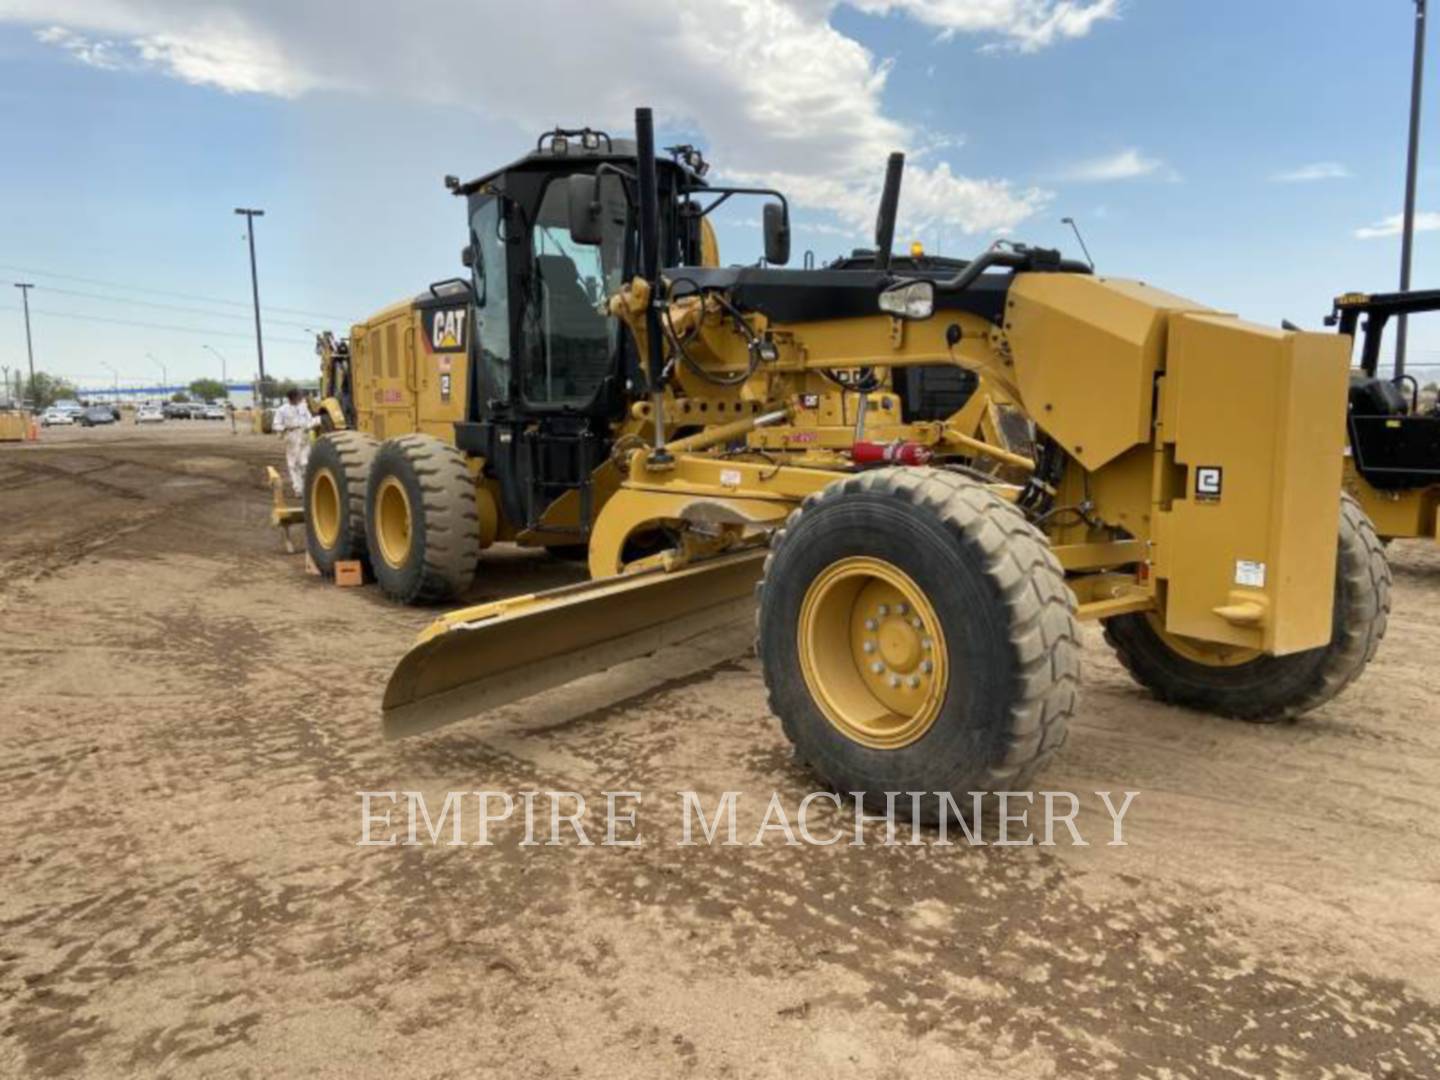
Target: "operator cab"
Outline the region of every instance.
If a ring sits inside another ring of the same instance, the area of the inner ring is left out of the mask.
[[[488,471],[498,480],[507,517],[533,530],[554,501],[572,490],[579,493],[580,512],[565,529],[573,532],[575,545],[584,543],[593,516],[589,489],[591,474],[610,454],[612,425],[623,416],[639,373],[633,346],[606,308],[607,298],[636,273],[638,243],[633,188],[636,144],[587,128],[546,132],[534,150],[510,165],[466,183],[447,177],[449,190],[466,198],[470,237],[461,257],[468,269],[471,315],[465,419],[455,425],[459,447],[485,458]],[[668,266],[701,258],[702,234],[678,218],[683,193],[703,187],[703,159],[678,154],[657,161],[662,247]],[[578,240],[571,234],[571,181],[579,177],[593,183],[595,237]]]
[[[1378,374],[1383,335],[1391,318],[1440,310],[1440,289],[1380,294],[1349,293],[1337,298],[1325,323],[1362,342],[1360,365],[1351,372],[1348,414],[1350,446],[1356,470],[1375,489],[1397,491],[1440,484],[1440,415],[1433,404],[1428,411],[1421,408],[1419,381],[1407,373],[1388,378]]]

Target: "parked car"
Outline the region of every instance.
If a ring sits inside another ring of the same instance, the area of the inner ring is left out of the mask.
[[[166,402],[163,407],[162,412],[165,419],[188,419],[191,415],[191,407],[189,403],[179,402]]]
[[[138,424],[163,422],[165,418],[162,408],[152,405],[146,405],[140,407],[136,412],[134,422]]]
[[[41,424],[45,427],[60,425],[68,426],[74,424],[74,414],[68,410],[51,407],[41,415]]]
[[[81,426],[88,427],[112,424],[116,422],[115,411],[109,406],[92,406],[85,409],[78,417],[78,422]]]
[[[201,414],[201,418],[207,420],[225,420],[227,415],[224,405],[211,403],[204,406]]]

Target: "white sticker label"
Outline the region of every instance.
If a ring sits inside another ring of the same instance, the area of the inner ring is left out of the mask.
[[[742,481],[742,475],[739,470],[731,469],[722,469],[719,475],[720,485],[727,487],[739,487]]]
[[[1234,581],[1236,585],[1248,587],[1261,588],[1265,587],[1266,571],[1266,563],[1247,560],[1236,560]]]
[[[1195,485],[1196,495],[1199,499],[1213,501],[1218,500],[1222,494],[1223,480],[1223,471],[1221,467],[1215,466],[1202,466],[1197,468]]]

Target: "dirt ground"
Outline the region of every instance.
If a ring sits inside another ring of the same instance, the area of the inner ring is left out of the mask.
[[[1440,550],[1397,543],[1393,621],[1377,662],[1341,699],[1297,724],[1259,728],[1156,705],[1130,683],[1092,629],[1087,631],[1084,699],[1067,748],[1041,778],[1043,788],[1081,793],[1084,846],[882,846],[788,846],[772,832],[762,846],[679,845],[680,791],[739,792],[740,838],[752,836],[774,790],[792,811],[817,784],[794,764],[765,700],[753,657],[676,678],[664,653],[644,666],[644,683],[619,670],[483,721],[396,743],[382,740],[377,703],[390,668],[432,613],[388,605],[373,588],[340,590],[308,575],[268,528],[259,465],[280,462],[278,442],[183,421],[154,429],[48,430],[39,444],[0,446],[0,1076],[554,1076],[1429,1077],[1440,1069]],[[360,791],[423,791],[434,809],[447,791],[558,790],[603,803],[605,791],[640,791],[640,847],[521,846],[518,822],[497,827],[494,846],[361,846]],[[477,599],[574,581],[575,567],[513,550],[487,555]],[[1094,791],[1137,791],[1119,848]],[[811,826],[821,835],[846,817],[822,802]]]

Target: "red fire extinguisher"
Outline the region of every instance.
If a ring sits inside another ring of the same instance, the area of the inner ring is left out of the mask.
[[[853,444],[851,450],[852,460],[857,464],[868,465],[872,464],[921,465],[929,464],[934,455],[930,449],[919,444],[897,440],[891,443],[878,443],[870,441],[858,441]]]

